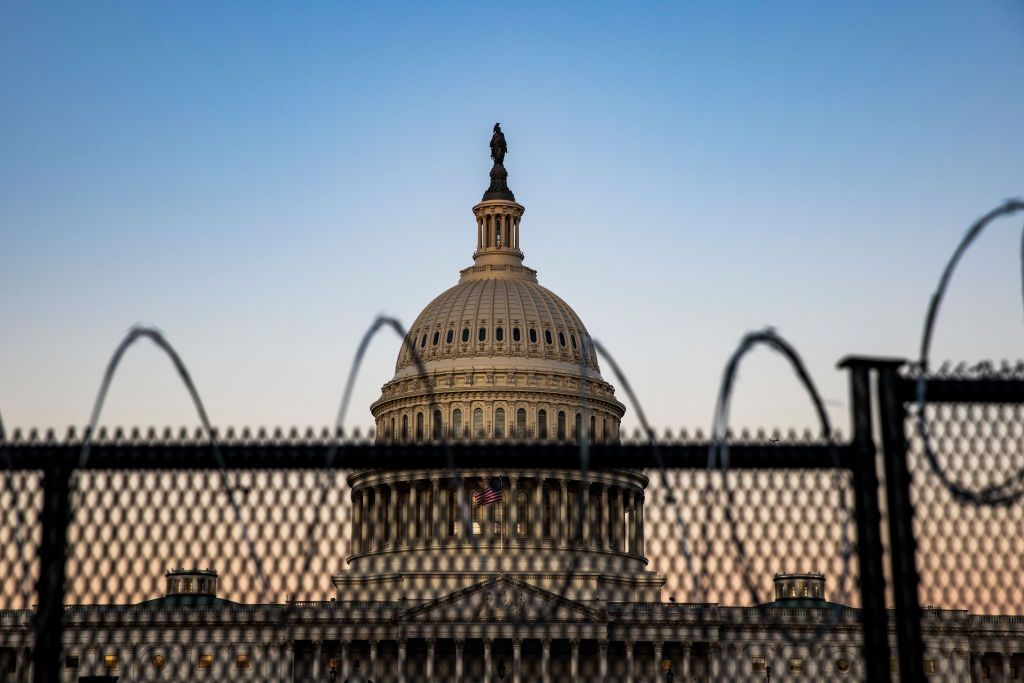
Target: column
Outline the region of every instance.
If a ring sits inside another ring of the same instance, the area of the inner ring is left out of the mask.
[[[455,642],[455,683],[462,683],[463,677],[463,667],[464,663],[463,659],[464,645],[464,640],[458,638]]]
[[[468,506],[466,498],[466,485],[463,479],[459,478],[458,482],[457,499],[457,507],[456,514],[457,518],[455,526],[458,531],[457,537],[464,538],[471,536],[471,529],[466,526],[472,524],[471,514],[471,510]],[[463,520],[463,510],[466,509],[466,518]]]
[[[633,641],[626,641],[625,645],[626,659],[626,679],[627,683],[634,683],[633,645]]]
[[[659,674],[661,666],[663,647],[663,641],[656,641],[654,644],[654,653],[653,672],[651,678],[652,681],[657,682],[659,678]],[[713,677],[711,680],[715,680]]]
[[[378,658],[378,640],[370,640],[370,662],[368,674],[373,680],[378,680],[377,662]]]
[[[971,655],[971,660],[972,676],[971,680],[976,682],[982,680],[983,653],[976,653]]]
[[[483,643],[484,647],[485,668],[484,683],[491,683],[492,679],[492,639],[485,639]]]
[[[427,640],[426,676],[428,681],[433,681],[434,671],[435,645],[435,639],[431,638]]]
[[[477,248],[479,249],[482,245],[482,219],[478,217],[477,221],[478,225],[478,241]]]
[[[559,515],[560,521],[558,535],[559,540],[562,545],[567,545],[570,537],[570,533],[567,528],[568,524],[568,513],[569,499],[567,487],[567,482],[564,478],[560,480],[560,496]]]
[[[591,507],[590,502],[591,486],[589,481],[581,482],[580,493],[580,499],[582,502],[582,507],[577,509],[581,512],[582,522],[582,543],[584,547],[590,548],[591,530]]]
[[[431,490],[432,496],[431,500],[432,508],[432,528],[431,535],[435,545],[440,545],[441,539],[441,527],[442,517],[440,505],[440,497],[439,478],[436,477],[431,479]]]
[[[418,504],[418,490],[415,482],[410,483],[410,490],[408,510],[408,527],[407,531],[408,537],[408,546],[414,547],[418,534],[417,535]]]
[[[350,657],[350,640],[343,640],[341,643],[341,670],[340,674],[343,681],[349,677],[350,673],[350,667],[349,663]]]
[[[517,539],[517,532],[519,520],[518,517],[518,477],[509,477],[510,483],[510,513],[508,517],[509,520],[507,537],[511,543],[515,543]]]
[[[290,681],[294,681],[294,645],[292,641],[284,641],[281,646],[284,662],[284,667],[285,680]],[[191,661],[190,657],[186,656],[186,660],[190,676],[194,665]],[[186,655],[189,654],[186,647]]]
[[[626,552],[626,531],[625,526],[626,506],[625,489],[618,487],[617,492],[616,517],[616,547],[619,552]]]
[[[521,683],[521,651],[522,639],[513,639],[513,683]]]
[[[721,671],[721,647],[716,643],[711,643],[709,646],[709,658],[710,680],[719,680]]]
[[[359,493],[359,507],[360,511],[359,518],[359,553],[365,553],[370,547],[370,498],[367,494],[367,488],[362,488]]]
[[[1000,681],[1010,681],[1010,657],[1007,653],[1003,653],[998,656],[1000,656],[1001,676]]]
[[[537,477],[535,481],[534,493],[532,527],[531,533],[536,541],[539,542],[543,539],[544,489],[545,479],[541,477]]]
[[[955,680],[965,680],[967,673],[967,665],[970,655],[969,651],[959,650],[954,650]]]
[[[645,552],[644,533],[644,496],[641,492],[638,496],[638,507],[637,520],[638,524],[637,533],[637,537],[638,555],[644,556]]]
[[[686,681],[689,680],[690,660],[691,645],[688,641],[682,644],[682,653],[681,674],[682,680]],[[779,677],[782,678],[782,672],[779,670]]]
[[[571,683],[579,683],[579,639],[571,639]]]
[[[319,681],[321,677],[321,667],[322,645],[322,641],[318,640],[312,642],[313,649],[312,672],[312,677],[314,681]]]
[[[550,661],[551,639],[544,639],[542,642],[542,683],[551,683],[550,676]]]
[[[401,535],[400,533],[398,508],[399,492],[397,484],[392,483],[389,487],[390,494],[389,503],[389,520],[391,528],[390,533],[390,543],[392,548],[399,548]]]
[[[406,640],[401,638],[398,643],[397,680],[401,683],[405,683],[406,679]]]
[[[382,505],[383,497],[382,498],[383,485],[375,485],[373,488],[374,494],[373,499],[372,522],[370,531],[371,541],[371,549],[378,550],[382,549],[384,544],[384,538],[386,534],[384,530],[383,518],[384,506]]]
[[[609,493],[607,484],[601,484],[601,494],[600,531],[600,543],[602,549],[607,549],[611,546],[610,535],[610,516]]]
[[[599,680],[603,683],[607,680],[608,672],[608,640],[601,640],[599,643],[600,656],[599,667]]]

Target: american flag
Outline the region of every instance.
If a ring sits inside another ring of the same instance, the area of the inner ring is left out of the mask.
[[[473,497],[474,504],[481,506],[485,506],[489,504],[501,501],[503,496],[501,484],[501,480],[497,478],[491,480],[487,488],[474,492]]]

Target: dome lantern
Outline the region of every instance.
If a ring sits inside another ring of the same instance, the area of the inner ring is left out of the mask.
[[[477,245],[473,257],[475,266],[493,267],[522,266],[523,254],[519,247],[519,231],[520,221],[525,209],[517,202],[507,183],[508,174],[503,163],[507,147],[500,123],[496,123],[490,144],[491,156],[494,161],[490,174],[490,186],[483,196],[482,201],[473,207],[477,225]]]

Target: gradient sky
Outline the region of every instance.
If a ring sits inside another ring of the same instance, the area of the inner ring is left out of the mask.
[[[378,312],[392,313],[407,323],[468,264],[476,238],[471,208],[487,185],[490,126],[501,120],[509,142],[510,185],[527,209],[521,232],[527,264],[574,308],[625,368],[655,425],[708,429],[721,369],[744,332],[772,324],[801,351],[840,425],[846,426],[846,382],[834,364],[845,354],[915,355],[927,301],[946,259],[971,221],[1006,198],[1024,195],[1024,3],[993,2],[847,3],[566,4],[186,3],[3,3],[0,8],[0,412],[7,427],[84,425],[107,358],[132,323],[157,325],[185,357],[216,424],[321,426],[332,421],[359,337]],[[1019,221],[995,224],[963,263],[939,322],[934,357],[972,360],[1023,356]],[[104,414],[107,425],[196,425],[186,394],[154,347],[143,343],[127,357]],[[809,425],[812,411],[781,359],[762,350],[743,366],[734,409],[735,425]],[[351,423],[370,424],[367,407],[392,372],[398,340],[381,337],[363,368]]]

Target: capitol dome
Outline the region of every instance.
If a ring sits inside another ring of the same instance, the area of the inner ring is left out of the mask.
[[[368,469],[353,471],[348,478],[352,499],[352,552],[347,558],[348,570],[333,577],[339,600],[363,600],[369,590],[419,600],[433,599],[501,576],[551,590],[564,590],[567,597],[648,600],[657,596],[665,579],[645,569],[643,506],[647,477],[640,470],[479,469],[453,471]],[[508,188],[504,164],[504,136],[496,125],[492,145],[491,185],[473,209],[476,220],[476,247],[473,264],[461,271],[459,282],[429,302],[408,331],[398,355],[395,372],[371,407],[378,443],[444,441],[578,442],[582,436],[596,442],[617,442],[624,408],[602,376],[588,331],[571,306],[537,282],[537,272],[523,265],[519,228],[524,210]],[[576,566],[571,584],[566,584],[565,567]]]

